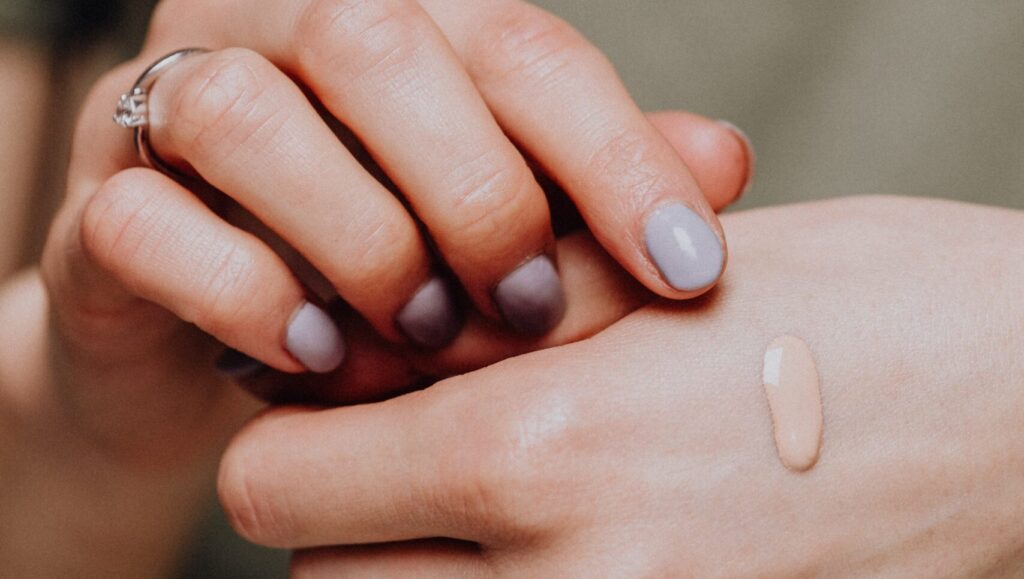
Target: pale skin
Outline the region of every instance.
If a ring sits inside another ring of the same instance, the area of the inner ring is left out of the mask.
[[[661,304],[643,310],[595,338],[570,347],[521,358],[390,403],[322,413],[272,414],[257,421],[235,444],[222,470],[221,491],[225,504],[244,535],[262,543],[301,548],[396,540],[443,535],[479,542],[480,550],[438,549],[428,544],[305,552],[297,559],[296,574],[325,570],[340,573],[357,564],[386,575],[394,574],[395,565],[407,565],[416,574],[449,576],[454,567],[471,575],[496,571],[527,576],[548,571],[563,574],[600,562],[594,551],[625,535],[632,521],[642,528],[643,541],[621,541],[627,544],[648,547],[599,566],[624,575],[714,571],[739,540],[756,541],[737,532],[735,538],[708,525],[735,521],[714,511],[714,519],[700,519],[692,509],[685,519],[670,519],[681,512],[668,507],[680,494],[718,498],[720,505],[735,507],[736,496],[746,496],[740,483],[769,482],[773,496],[802,498],[815,505],[825,490],[849,492],[851,499],[885,506],[903,496],[923,497],[919,510],[906,509],[893,517],[892,526],[914,523],[950,505],[937,497],[949,489],[938,487],[922,466],[923,476],[906,480],[873,479],[873,486],[833,473],[823,486],[795,496],[803,479],[772,478],[769,463],[779,468],[771,450],[770,426],[754,428],[759,415],[766,425],[767,417],[750,396],[750,386],[707,389],[706,384],[740,384],[740,352],[751,350],[757,334],[747,335],[750,319],[761,320],[765,336],[785,319],[790,333],[801,332],[816,347],[814,337],[826,338],[844,327],[870,335],[874,318],[842,317],[834,311],[860,298],[869,307],[899,298],[908,302],[906,313],[942,311],[950,305],[928,290],[951,285],[935,268],[925,268],[914,285],[874,284],[856,294],[822,297],[821,312],[835,312],[825,328],[820,317],[783,316],[767,309],[770,303],[784,308],[790,302],[766,300],[774,288],[812,287],[845,276],[858,279],[870,273],[880,279],[907,282],[907,271],[920,271],[906,253],[923,252],[924,244],[915,234],[957,231],[958,246],[978,260],[972,264],[965,255],[930,255],[943,268],[978,269],[976,275],[952,280],[966,284],[966,279],[988,279],[984,260],[1005,260],[1007,275],[991,282],[989,289],[1006,303],[993,321],[978,308],[949,313],[967,331],[991,337],[990,329],[1020,321],[1019,307],[1010,302],[1011,287],[1020,285],[1019,263],[1006,255],[1005,245],[1020,228],[1018,214],[990,210],[953,208],[912,203],[897,205],[873,199],[831,209],[790,208],[733,218],[746,259],[739,262],[728,286],[709,300],[678,312]],[[98,252],[81,246],[82,210],[103,190],[108,198],[124,196],[137,200],[147,193],[166,202],[162,219],[187,221],[196,214],[173,203],[187,199],[187,193],[155,173],[129,168],[136,163],[124,134],[108,122],[111,103],[147,63],[164,52],[184,45],[229,46],[246,45],[239,38],[174,37],[173,14],[163,29],[158,24],[148,52],[101,83],[86,106],[73,165],[67,205],[56,223],[42,268],[44,283],[37,274],[27,274],[6,285],[0,307],[2,319],[0,377],[3,445],[0,460],[5,466],[4,520],[0,525],[0,559],[24,576],[52,574],[154,576],[168,568],[192,525],[192,508],[200,497],[226,440],[257,406],[210,369],[220,345],[180,319],[182,301],[157,300],[156,289],[164,296],[180,296],[182,288],[173,279],[148,277],[153,271],[123,255]],[[472,318],[456,343],[440,353],[425,353],[394,345],[395,336],[381,329],[392,322],[387,314],[376,321],[370,313],[370,324],[346,326],[354,347],[348,362],[338,373],[319,379],[275,377],[271,383],[252,384],[255,391],[284,387],[332,401],[366,400],[400,392],[424,374],[441,375],[470,370],[516,354],[588,338],[650,299],[643,286],[671,298],[690,296],[659,290],[650,268],[644,278],[641,261],[631,262],[622,253],[583,234],[575,234],[557,242],[563,280],[571,307],[559,327],[542,339],[523,339],[488,321],[487,304],[477,304],[483,313]],[[656,150],[670,142],[675,161],[660,153],[663,164],[652,170],[665,171],[684,181],[687,173],[703,190],[711,207],[723,207],[742,190],[750,170],[746,153],[733,134],[704,118],[672,113],[647,118],[658,134]],[[297,370],[282,353],[271,322],[264,324],[238,310],[235,316],[197,318],[184,316],[191,321],[216,320],[206,329],[228,344],[247,350],[284,372]],[[857,528],[838,526],[836,544],[844,548],[842,561],[868,559],[910,566],[916,556],[928,558],[946,537],[952,545],[961,536],[977,530],[968,523],[933,535],[921,545],[899,546],[896,533],[878,535],[878,545],[859,545],[839,541],[857,535]],[[1021,518],[1011,510],[1016,502],[1000,495],[1003,483],[1012,479],[1011,464],[1002,464],[980,476],[978,467],[934,460],[927,465],[948,468],[948,482],[955,489],[976,481],[981,505],[995,512],[999,498],[1005,498],[997,513],[1009,542],[1019,537],[1011,522]],[[266,447],[266,462],[296,460],[314,466],[318,456],[303,454],[317,448],[310,439],[347,441],[343,447],[324,446],[334,453],[326,464],[352,459],[332,473],[346,478],[296,481],[249,468],[255,443]],[[1006,403],[998,408],[976,394],[966,413],[979,435],[970,437],[974,457],[1014,455],[997,440],[985,428],[1003,427],[1011,433],[1010,417],[1020,404]],[[436,495],[384,514],[379,509],[379,499],[411,490],[437,473]],[[978,554],[967,549],[956,562],[972,570],[995,566],[998,561],[1011,560],[1009,544],[994,540],[992,552]],[[423,455],[396,462],[376,450],[381,436],[389,434],[420,444]],[[850,433],[869,428],[873,422],[856,423],[863,407],[878,399],[866,390],[864,399],[830,401],[826,390],[826,404],[845,414]],[[898,354],[890,342],[865,340],[852,344],[864,350],[854,350],[877,371]],[[600,178],[613,180],[595,190],[632,191],[647,183],[628,180],[644,172],[647,158],[641,158],[639,168],[626,162],[636,158],[626,155],[622,181],[614,182],[615,171],[604,172]],[[577,480],[594,480],[616,474],[606,485],[585,485],[563,505],[549,505],[551,491],[564,476]],[[968,353],[993,365],[1012,360],[1014,341],[992,339],[991,344],[976,340],[978,351]],[[276,518],[266,517],[267,508],[276,516],[285,511],[266,497],[246,494],[244,488],[268,489],[289,485],[289,493],[268,498],[295,497],[296,513]],[[763,477],[738,477],[727,487],[715,473],[714,463],[698,461],[703,470],[684,461],[719,458],[723,470],[744,463]],[[927,406],[935,400],[907,399],[904,412],[931,427],[946,405]],[[914,341],[913,361],[922,364],[944,357],[950,348],[949,342]],[[896,219],[891,216],[913,209],[917,219],[890,228],[920,243],[888,237],[865,224]],[[552,465],[538,459],[558,451],[558,444],[579,440],[581,461]],[[707,436],[699,419],[710,420],[724,404],[735,414],[721,413],[714,427],[745,426],[731,436]],[[912,387],[928,380],[931,388],[948,387],[957,375],[929,376],[915,366],[907,379]],[[679,384],[665,382],[671,364],[678,364],[691,405],[672,404],[668,392],[678,396]],[[659,560],[657,555],[676,551],[681,540],[706,548],[693,551],[709,558],[702,561],[693,556],[682,560]],[[676,462],[660,460],[643,449],[660,448],[672,453],[685,440],[693,441],[692,453]],[[426,3],[457,52],[460,42],[440,3]],[[772,558],[773,553],[735,563],[762,563],[762,570],[788,576],[794,568]],[[895,431],[910,443],[941,450],[927,445],[935,429],[910,427]],[[1006,363],[992,381],[1007,395],[1021,368]],[[814,226],[816,235],[779,238],[771,227],[792,228],[798,225]],[[168,158],[175,159],[172,133],[161,133],[158,126],[153,138]],[[880,465],[878,453],[843,458],[848,466]],[[290,303],[278,307],[260,307],[258,314],[285,319]],[[864,253],[857,253],[858,242],[862,250],[876,247],[881,258],[865,271]],[[365,498],[366,511],[332,508],[323,495],[346,506]],[[687,340],[687,351],[656,347],[657,336],[673,342]],[[623,489],[645,491],[633,501],[603,500],[624,495]],[[651,473],[650,484],[645,486],[628,477],[631,471]],[[616,231],[615,223],[590,222],[598,234]],[[571,160],[552,154],[549,167],[572,167]],[[822,372],[842,357],[825,349]],[[905,384],[878,377],[872,383],[883,389]],[[578,518],[563,516],[559,527],[554,519],[575,503]],[[722,444],[735,460],[725,464],[723,448],[708,449],[709,440]],[[466,515],[450,519],[451,528],[435,527],[435,522],[449,514]],[[531,446],[521,446],[523,425],[531,425]],[[701,360],[723,360],[716,375]],[[381,490],[380,495],[354,495],[361,487]],[[854,239],[851,230],[871,230],[876,235]],[[635,105],[626,103],[624,117],[635,119]],[[684,534],[672,534],[692,519],[695,526]],[[1000,240],[998,249],[984,243],[985,234]],[[538,537],[526,546],[508,537]],[[926,336],[934,334],[932,326],[912,326]],[[377,431],[352,432],[361,421]],[[635,469],[608,468],[628,459]],[[622,403],[622,387],[638,395]],[[227,338],[233,335],[254,339],[249,345]],[[785,529],[797,535],[801,528],[798,520]],[[829,421],[827,437],[842,435]],[[233,52],[241,59],[255,59],[252,52]],[[385,333],[385,340],[372,336],[370,326]],[[639,284],[622,271],[622,265],[641,279]],[[523,489],[511,504],[508,489]],[[411,465],[408,472],[392,472],[398,464]],[[716,503],[693,499],[692,508]],[[250,302],[253,295],[237,294],[239,302]],[[694,373],[694,367],[708,374],[701,382]],[[684,467],[689,477],[669,477]],[[367,366],[387,369],[383,372],[363,372]],[[273,444],[260,437],[274,431]],[[658,541],[673,545],[672,549],[658,549]],[[834,559],[818,567],[826,574]],[[532,468],[514,469],[519,459]],[[763,351],[748,361],[756,367]],[[826,449],[820,469],[824,469],[830,451]],[[228,231],[222,223],[208,231]],[[474,517],[474,504],[486,516]],[[812,279],[807,267],[822,273]],[[961,218],[950,227],[950,214]],[[529,244],[510,243],[520,251]],[[254,254],[268,255],[256,244]],[[190,69],[184,66],[179,74],[187,77]],[[610,259],[605,250],[611,251],[620,261]],[[872,529],[885,520],[875,517]],[[459,494],[468,488],[480,494]],[[237,25],[238,16],[224,19]],[[671,498],[665,488],[675,485]],[[596,502],[608,508],[592,509]],[[547,568],[530,567],[546,562]]]
[[[4,471],[0,555],[7,571],[24,576],[158,576],[168,572],[193,526],[199,503],[210,488],[218,456],[231,435],[260,405],[214,370],[213,362],[224,346],[188,322],[197,322],[221,341],[243,348],[226,336],[244,335],[260,348],[280,352],[279,330],[260,324],[260,319],[286,319],[292,306],[274,292],[274,278],[296,281],[262,242],[215,218],[183,245],[164,235],[176,224],[194,224],[201,207],[189,193],[160,174],[138,168],[128,133],[110,123],[112,104],[149,62],[178,45],[151,42],[150,51],[103,79],[86,102],[76,134],[66,202],[56,220],[40,268],[8,279],[0,295],[0,462]],[[577,340],[596,333],[647,299],[644,288],[619,268],[612,274],[589,264],[604,252],[577,234],[554,242],[570,308],[555,330],[540,338],[521,337],[482,313],[471,314],[457,341],[438,353],[425,352],[380,336],[353,311],[342,315],[351,351],[339,371],[318,379],[329,386],[323,398],[339,401],[379,398],[408,389],[424,375],[449,375],[523,352]],[[640,117],[655,147],[668,147],[673,156],[665,162],[700,185],[699,205],[721,210],[742,193],[753,169],[746,145],[730,128],[690,113],[661,113]],[[173,275],[181,267],[169,254],[190,255],[211,267],[224,249],[234,249],[239,263],[256,266],[248,291],[226,291],[216,304],[167,298],[186,295],[190,282],[241,279],[215,267],[188,270],[189,277]],[[100,195],[117,202],[148,201],[160,204],[156,222],[118,224],[96,209]],[[126,245],[106,251],[95,242],[104,235],[141,242],[148,240],[172,252],[143,258]],[[627,156],[617,161],[626,175],[643,168],[646,160]],[[317,394],[317,380],[296,375],[301,391]],[[619,86],[609,68],[606,75],[590,79],[598,86]],[[179,42],[216,47],[226,42],[183,37]],[[606,190],[632,191],[630,181],[604,183]],[[285,372],[302,370],[289,358],[276,366]],[[163,277],[150,277],[153,262],[164,265]],[[632,101],[620,101],[620,107],[635,119]],[[86,227],[83,220],[90,206],[98,217]],[[226,237],[243,245],[205,243]],[[511,226],[527,222],[512,214],[506,218]],[[174,93],[172,77],[161,86]],[[156,143],[166,134],[154,126]],[[160,150],[173,159],[173,145]],[[259,312],[255,318],[245,313],[246,306]],[[13,186],[7,194],[23,199]],[[282,380],[287,373],[265,374]]]
[[[692,306],[657,301],[584,342],[522,356],[387,403],[334,410],[281,409],[257,418],[234,440],[222,464],[219,485],[222,502],[239,532],[258,543],[300,549],[293,562],[293,577],[362,577],[1012,577],[1023,572],[1024,516],[1020,482],[1024,476],[1024,358],[1024,316],[1018,295],[1024,284],[1024,216],[1019,212],[946,202],[875,197],[838,200],[726,216],[733,245],[733,273],[716,294]],[[824,448],[818,465],[806,474],[791,473],[777,459],[760,378],[764,347],[782,333],[799,335],[813,347],[821,375],[825,422]]]

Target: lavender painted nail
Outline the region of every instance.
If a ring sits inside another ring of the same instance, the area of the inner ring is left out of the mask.
[[[422,286],[397,316],[396,321],[402,332],[418,345],[430,349],[439,349],[450,344],[458,335],[462,328],[463,320],[449,287],[444,280],[435,277]]]
[[[507,276],[496,288],[494,294],[495,300],[507,323],[515,330],[523,334],[536,336],[546,334],[558,324],[565,314],[566,306],[564,291],[559,275],[552,261],[547,256],[537,256]]]
[[[645,233],[645,241],[650,256],[666,281],[674,288],[680,291],[696,291],[712,285],[721,276],[724,266],[724,250],[718,237],[705,221],[690,208],[680,203],[674,203],[660,208],[649,218]]]
[[[285,346],[291,354],[309,370],[315,373],[329,373],[340,366],[345,356],[345,346],[343,337],[332,319],[321,309],[307,302],[298,309],[293,316],[287,329]]]
[[[229,378],[237,380],[248,378],[254,376],[268,367],[261,362],[245,354],[234,349],[228,348],[219,356],[215,363],[215,367],[220,373]]]

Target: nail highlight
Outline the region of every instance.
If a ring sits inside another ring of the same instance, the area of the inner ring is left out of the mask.
[[[285,346],[290,353],[309,370],[315,373],[327,373],[339,368],[345,356],[345,343],[340,331],[328,314],[319,308],[307,302],[302,305],[293,315],[286,332]]]
[[[435,277],[422,286],[396,317],[396,321],[401,331],[419,346],[430,349],[440,349],[450,344],[461,332],[463,320],[448,284],[442,279]]]
[[[722,274],[724,267],[724,249],[717,235],[700,216],[684,204],[674,203],[659,208],[648,220],[645,233],[645,241],[649,255],[665,280],[675,289],[681,291],[696,291],[706,288],[716,282]]]
[[[528,335],[537,336],[546,334],[560,322],[566,312],[566,303],[563,286],[558,273],[552,261],[547,256],[538,256],[518,268],[499,283],[494,292],[495,301],[506,321],[517,332]]]

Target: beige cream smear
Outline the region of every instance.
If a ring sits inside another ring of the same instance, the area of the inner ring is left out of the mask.
[[[796,472],[806,471],[815,465],[820,453],[823,429],[823,414],[818,371],[811,350],[803,340],[792,336],[781,336],[772,341],[765,352],[763,372],[763,383],[774,426],[774,437],[779,457],[785,467]]]

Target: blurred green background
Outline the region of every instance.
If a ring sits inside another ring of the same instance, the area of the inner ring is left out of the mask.
[[[874,193],[934,196],[1024,208],[1024,0],[871,0],[844,2],[720,0],[542,0],[538,3],[573,23],[610,56],[643,109],[680,108],[731,121],[748,132],[759,155],[755,187],[741,203],[740,208],[835,196]],[[68,61],[80,63],[73,69],[84,86],[109,63],[131,54],[143,34],[149,2],[26,0],[0,0],[0,24],[7,37],[43,46],[53,57],[55,78],[68,76]],[[285,574],[286,556],[243,546],[212,509],[208,522],[181,574],[186,577],[279,577]],[[44,223],[60,189],[60,163],[54,163],[44,178],[38,179],[34,215]],[[81,90],[60,92],[60,108],[72,110]],[[60,136],[51,136],[53,158],[61,159]],[[38,240],[26,244],[26,260],[40,247]],[[64,115],[63,131],[69,130],[71,115]]]

